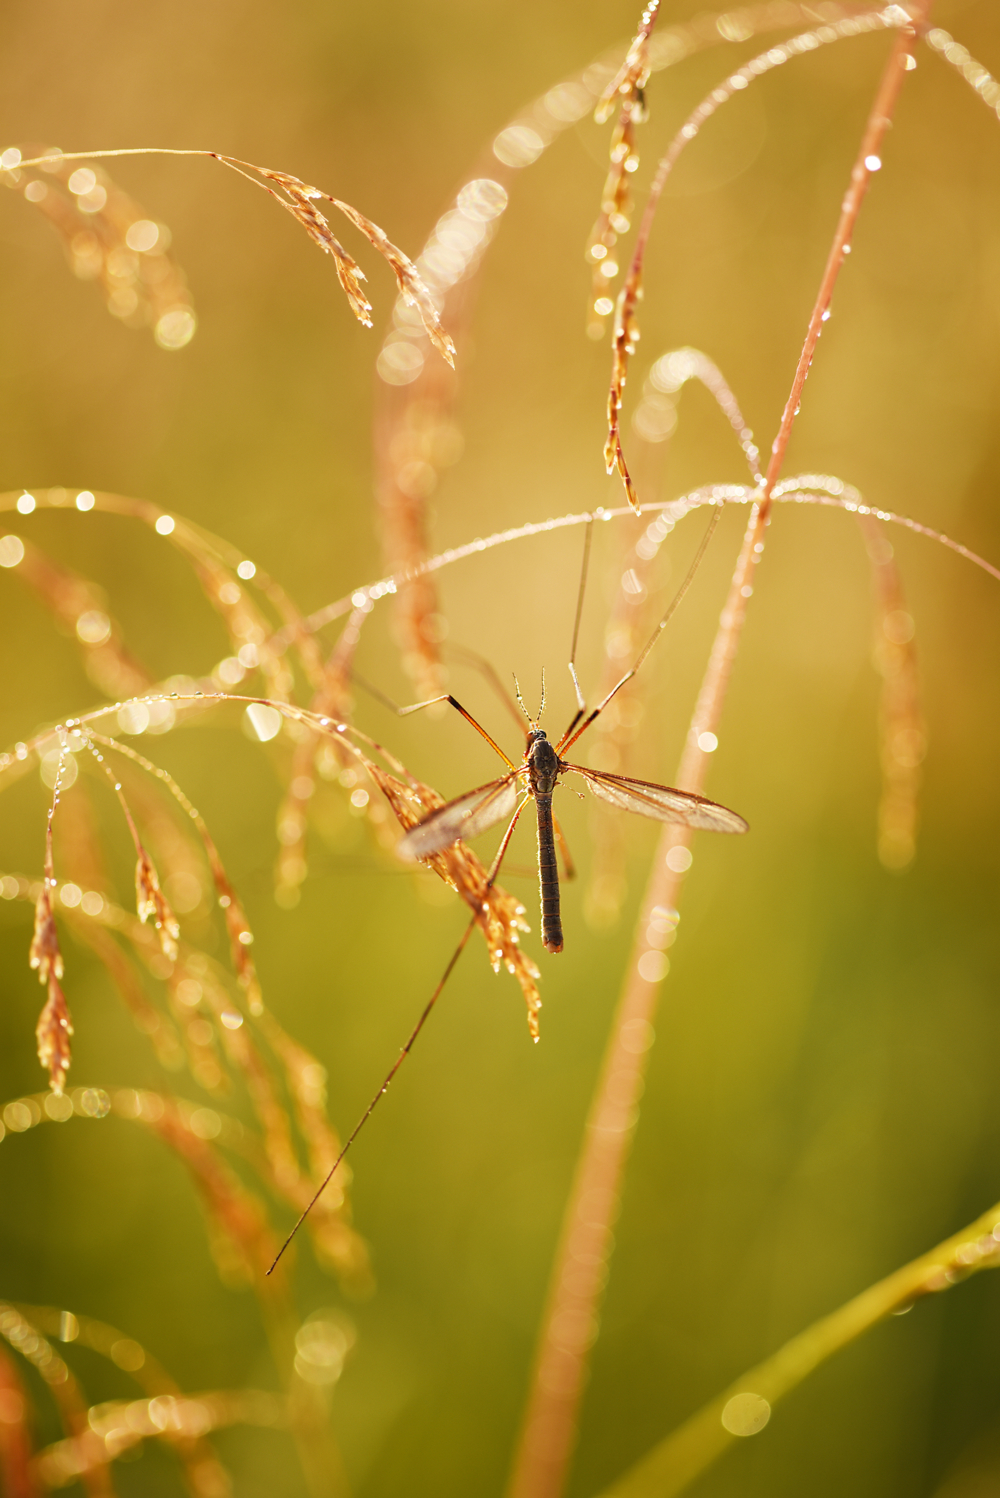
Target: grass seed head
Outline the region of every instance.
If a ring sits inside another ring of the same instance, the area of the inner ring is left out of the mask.
[[[36,1028],[37,1051],[39,1062],[48,1073],[50,1086],[54,1093],[59,1094],[63,1092],[65,1078],[70,1066],[71,1058],[70,1039],[74,1032],[68,1008],[60,986],[54,977],[48,979],[48,997],[39,1017]]]
[[[176,960],[178,953],[179,924],[160,886],[156,870],[146,849],[140,844],[135,874],[138,916],[143,923],[152,918],[164,956],[172,962]]]
[[[34,931],[29,953],[30,967],[38,971],[39,982],[45,985],[53,978],[62,978],[65,969],[59,943],[52,905],[52,896],[49,881],[46,877],[42,882],[36,903]]]

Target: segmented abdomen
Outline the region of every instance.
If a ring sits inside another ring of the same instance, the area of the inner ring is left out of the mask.
[[[535,799],[536,803],[538,838],[538,858],[541,904],[541,925],[542,943],[546,950],[556,953],[563,949],[563,937],[560,914],[560,895],[551,804],[551,793],[536,792]]]

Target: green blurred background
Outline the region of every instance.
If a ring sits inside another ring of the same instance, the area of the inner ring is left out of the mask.
[[[892,535],[916,621],[930,739],[918,859],[905,875],[884,871],[874,849],[879,779],[868,563],[855,522],[839,512],[780,509],[771,528],[707,790],[752,821],[746,842],[698,844],[632,1160],[571,1493],[586,1498],[718,1389],[809,1321],[968,1221],[1000,1196],[997,713],[1000,592],[994,581],[924,539]],[[74,282],[54,234],[14,193],[0,197],[1,489],[64,483],[147,498],[228,537],[312,609],[381,573],[370,438],[378,332],[393,306],[389,271],[344,233],[369,273],[377,332],[353,322],[326,260],[266,198],[208,161],[153,158],[118,163],[115,177],[171,229],[200,314],[198,336],[177,354],[114,322],[95,288]],[[656,831],[629,821],[629,896],[614,930],[588,928],[579,884],[566,891],[566,953],[544,963],[543,1043],[530,1046],[518,989],[470,948],[417,1051],[355,1152],[355,1223],[372,1247],[377,1293],[350,1305],[302,1250],[296,1284],[300,1311],[347,1303],[359,1341],[333,1399],[333,1420],[359,1495],[499,1493],[510,1455],[555,1234]],[[357,204],[413,254],[494,133],[518,107],[630,35],[636,6],[613,0],[274,5],[6,0],[0,76],[1,145],[38,140],[70,150],[141,144],[214,148],[297,174]],[[914,516],[999,559],[1000,126],[952,71],[924,49],[906,88],[810,380],[786,471],[836,472],[877,504]],[[778,70],[705,130],[664,201],[650,254],[632,399],[655,356],[691,343],[719,362],[765,448],[776,427],[887,37],[850,40]],[[599,461],[609,352],[582,334],[590,275],[582,255],[603,182],[607,132],[584,120],[518,179],[459,351],[465,455],[433,496],[435,548],[527,520],[621,500]],[[204,813],[250,911],[267,1002],[329,1069],[332,1118],[349,1128],[404,1036],[464,925],[344,819],[312,844],[313,875],[296,910],[278,910],[271,895],[281,753],[248,744],[233,713],[154,744]],[[194,1193],[178,1162],[151,1137],[113,1119],[9,1135],[0,1149],[2,1297],[62,1306],[112,1322],[158,1355],[186,1389],[276,1385],[255,1302],[219,1285]],[[1000,1486],[1000,1282],[986,1274],[876,1331],[821,1371],[691,1491],[706,1495],[970,1495]],[[187,570],[130,521],[65,513],[9,522],[103,587],[132,647],[156,675],[207,672],[229,647]],[[532,686],[547,666],[553,726],[571,707],[565,672],[581,533],[500,550],[441,576],[451,637]],[[629,758],[633,774],[672,778],[744,517],[730,512],[677,623],[648,667],[648,717]],[[4,744],[98,700],[71,647],[11,572],[0,578]],[[154,1087],[161,1076],[100,968],[69,944],[67,990],[76,1021],[73,1083]],[[364,699],[357,719],[448,796],[493,774],[490,752],[451,718],[400,724]],[[29,907],[2,906],[2,1101],[41,1088],[32,1033],[41,992],[27,968]],[[670,449],[649,465],[665,498],[709,480],[741,480],[740,455],[704,391],[690,391]],[[728,66],[719,48],[652,79],[637,187],[682,117]],[[304,1493],[286,1436],[236,1430],[218,1439],[241,1498]],[[0,867],[38,874],[47,794],[34,774],[6,793]],[[642,521],[602,529],[585,622],[581,674],[594,687],[617,550]],[[1000,72],[1000,18],[988,0],[939,0],[933,16]],[[358,664],[397,698],[407,694],[386,613],[374,615]],[[150,1451],[116,1479],[128,1495],[179,1492],[171,1462]],[[510,726],[479,677],[456,668],[452,686],[508,744]],[[131,1381],[80,1350],[74,1358],[92,1400],[130,1393]],[[691,519],[662,550],[660,580],[680,575],[701,522]],[[568,796],[567,829],[585,874],[590,866],[588,812]],[[106,841],[128,897],[128,848],[109,804]],[[509,878],[536,919],[531,874]],[[667,0],[663,25],[696,12]],[[527,831],[513,861],[533,862]]]

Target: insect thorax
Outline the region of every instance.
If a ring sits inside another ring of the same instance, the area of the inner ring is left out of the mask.
[[[561,764],[561,760],[552,744],[548,740],[543,730],[534,729],[529,735],[525,758],[529,769],[532,791],[548,794],[554,789]]]

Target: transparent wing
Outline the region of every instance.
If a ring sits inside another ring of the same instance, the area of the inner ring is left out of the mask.
[[[483,833],[514,814],[518,796],[517,774],[511,774],[473,790],[437,809],[404,836],[397,849],[403,858],[411,860],[432,856],[460,839],[469,840]]]
[[[745,833],[748,829],[748,823],[735,812],[702,797],[658,784],[646,782],[570,764],[567,769],[585,778],[593,793],[618,808],[662,821],[682,824],[692,828],[727,833]]]

